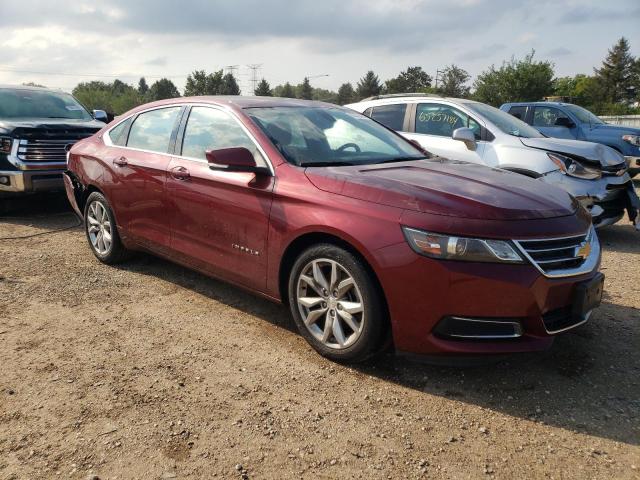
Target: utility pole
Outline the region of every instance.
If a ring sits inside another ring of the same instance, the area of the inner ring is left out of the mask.
[[[247,66],[251,71],[249,80],[252,85],[252,90],[251,94],[255,94],[254,93],[257,87],[258,79],[258,74],[259,70],[263,64],[248,64]]]
[[[439,88],[438,87],[438,81],[442,78],[440,77],[444,72],[444,70],[436,70],[435,83],[435,89]]]

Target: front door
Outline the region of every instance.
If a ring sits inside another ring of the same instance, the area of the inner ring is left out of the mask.
[[[235,147],[245,147],[252,151],[258,165],[268,166],[256,144],[236,118],[229,113],[215,107],[195,106],[190,110],[183,134],[179,136],[179,145],[176,149],[177,154],[168,165],[168,194],[171,204],[172,251],[182,260],[200,269],[251,288],[264,289],[266,284],[268,223],[272,200],[274,181],[272,176],[241,172],[230,172],[209,168],[204,151]]]
[[[483,163],[484,143],[480,142],[481,134],[480,125],[468,115],[456,108],[445,104],[431,103],[421,103],[416,106],[415,120],[413,132],[402,134],[408,138],[417,141],[428,151],[436,155],[451,159],[476,163]],[[452,139],[452,135],[455,130],[463,127],[471,128],[474,132],[478,142],[476,151],[469,150],[463,142]]]
[[[533,126],[542,133],[550,137],[570,139],[577,139],[578,135],[578,127],[568,115],[558,108],[549,106],[536,106],[534,111],[533,120]]]

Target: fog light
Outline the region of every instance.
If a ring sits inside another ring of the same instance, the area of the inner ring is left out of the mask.
[[[8,176],[0,176],[0,184],[4,185],[8,185],[10,184],[10,180]]]

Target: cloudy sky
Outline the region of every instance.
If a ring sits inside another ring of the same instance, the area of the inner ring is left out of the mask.
[[[111,81],[115,76],[131,84],[144,74],[150,82],[165,75],[182,88],[187,74],[194,69],[216,70],[235,64],[243,91],[248,91],[251,82],[247,64],[263,64],[259,73],[273,85],[289,80],[298,84],[304,76],[310,76],[315,86],[334,89],[347,80],[355,83],[370,68],[384,80],[411,65],[420,65],[431,74],[448,64],[456,63],[475,75],[491,64],[498,65],[513,55],[519,58],[535,48],[537,57],[552,60],[558,75],[589,73],[600,63],[613,43],[623,34],[629,39],[634,54],[640,56],[640,3],[636,0],[597,1],[591,0],[261,0],[60,0],[56,1],[20,0],[0,0],[0,83],[19,83],[31,81],[69,90],[80,81],[99,79]]]

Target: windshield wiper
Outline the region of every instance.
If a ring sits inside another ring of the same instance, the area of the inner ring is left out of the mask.
[[[353,166],[357,165],[356,163],[343,161],[327,161],[323,162],[304,162],[300,163],[300,167],[311,167],[344,166]]]
[[[407,157],[398,157],[376,162],[376,164],[392,163],[399,162],[410,161],[427,159],[430,158],[426,156],[418,157],[409,156]]]

